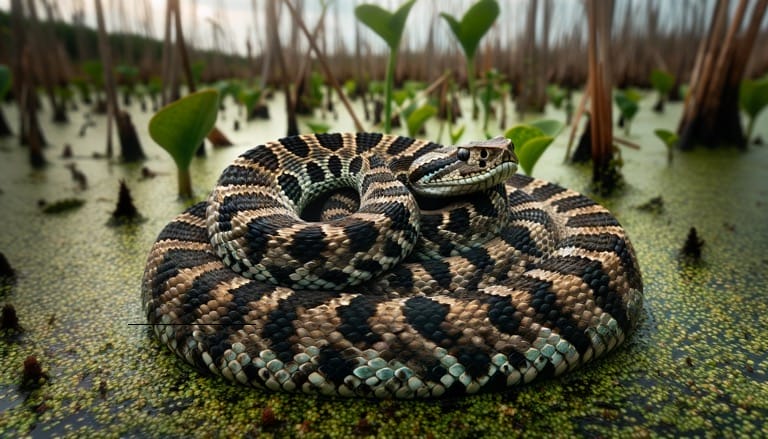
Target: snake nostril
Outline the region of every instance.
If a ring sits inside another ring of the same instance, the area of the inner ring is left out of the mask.
[[[486,149],[482,149],[480,152],[480,157],[483,158],[487,158],[488,154],[488,151]]]

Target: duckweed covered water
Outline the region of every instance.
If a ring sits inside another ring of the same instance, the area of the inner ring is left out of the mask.
[[[432,402],[336,400],[300,395],[274,394],[233,386],[218,378],[198,374],[157,343],[144,324],[139,287],[146,255],[158,232],[185,204],[177,200],[174,163],[146,136],[147,115],[134,110],[135,121],[149,160],[143,164],[123,165],[89,157],[103,149],[105,119],[96,115],[97,126],[84,139],[77,136],[79,114],[70,126],[46,126],[48,169],[31,171],[24,151],[13,138],[0,141],[0,248],[18,273],[15,283],[0,286],[0,304],[13,303],[25,332],[0,336],[0,436],[161,436],[165,437],[262,436],[514,437],[527,434],[566,437],[575,435],[629,437],[688,435],[725,437],[766,435],[768,408],[768,336],[768,177],[768,147],[677,154],[669,166],[663,144],[651,134],[654,128],[674,129],[680,108],[672,105],[663,117],[643,108],[634,123],[632,140],[642,146],[641,151],[622,150],[626,186],[621,195],[602,200],[628,229],[639,258],[645,284],[644,320],[629,342],[611,355],[574,373],[508,392]],[[202,197],[228,162],[248,147],[283,135],[283,121],[253,121],[240,132],[231,131],[234,109],[219,124],[239,145],[214,151],[192,163],[193,184]],[[561,164],[567,134],[562,134],[534,170],[534,175],[582,191],[588,191],[589,169]],[[118,180],[125,179],[146,222],[118,227],[106,226],[117,200]],[[37,390],[21,388],[23,360],[34,354],[50,378]],[[691,226],[705,242],[701,263],[686,262],[678,253]],[[44,215],[38,205],[40,198],[49,202],[66,198],[83,198],[83,206],[55,215]],[[79,191],[65,164],[73,161],[88,178],[88,190]],[[654,197],[662,196],[663,210],[654,214],[636,208]],[[79,158],[67,161],[57,157],[68,142]],[[145,164],[159,176],[142,180],[140,169]],[[351,126],[343,119],[330,122],[339,131]],[[283,115],[278,102],[272,109],[273,119]],[[9,120],[17,120],[13,108],[4,107]]]

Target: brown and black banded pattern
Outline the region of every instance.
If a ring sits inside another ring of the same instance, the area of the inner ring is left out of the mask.
[[[616,219],[604,208],[580,194],[545,181],[514,175],[507,182],[438,209],[414,200],[406,187],[410,177],[403,171],[425,154],[441,150],[441,145],[399,136],[362,133],[350,134],[303,135],[261,145],[241,155],[221,176],[209,200],[189,208],[164,227],[150,252],[142,284],[144,308],[158,338],[186,362],[237,382],[263,389],[347,396],[421,398],[460,395],[524,384],[538,377],[558,375],[604,354],[623,342],[636,322],[642,300],[642,278],[630,242]],[[309,187],[331,194],[319,203],[308,191]],[[342,254],[340,267],[330,265],[335,253]]]

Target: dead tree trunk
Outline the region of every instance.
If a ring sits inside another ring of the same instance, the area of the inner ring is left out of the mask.
[[[747,0],[740,0],[723,39],[722,34],[728,20],[728,0],[719,0],[714,9],[709,34],[701,44],[692,76],[690,89],[678,129],[680,140],[678,145],[681,150],[691,150],[696,144],[711,147],[723,145],[735,145],[744,150],[748,144],[742,128],[738,104],[739,87],[745,71],[763,17],[768,6],[768,0],[759,0],[754,6],[745,31],[740,33],[747,10]]]
[[[619,176],[613,158],[613,145],[611,99],[610,58],[609,50],[611,29],[611,23],[613,12],[613,0],[601,0],[599,7],[596,0],[587,0],[587,11],[589,30],[588,57],[589,64],[588,91],[591,102],[591,110],[590,125],[593,168],[593,182],[599,191],[609,193],[614,189],[619,181]]]
[[[11,16],[15,51],[13,59],[14,93],[19,105],[20,144],[29,147],[29,161],[31,166],[35,168],[42,168],[47,163],[43,154],[42,148],[46,143],[37,117],[38,99],[34,75],[30,66],[30,53],[29,44],[26,33],[26,25],[23,10],[22,0],[11,0]]]
[[[146,158],[142,148],[134,126],[131,121],[130,116],[127,112],[120,112],[109,45],[104,20],[101,0],[94,0],[97,14],[99,50],[102,59],[104,79],[104,84],[106,91],[109,117],[115,120],[121,147],[121,156],[123,161],[130,162],[140,161]],[[111,144],[111,134],[108,129],[108,156],[111,156],[112,149]]]

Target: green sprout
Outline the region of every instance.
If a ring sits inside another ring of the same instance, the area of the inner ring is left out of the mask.
[[[667,154],[668,163],[671,163],[673,158],[673,154],[672,152],[674,148],[678,143],[680,137],[675,133],[665,129],[656,129],[654,132],[657,137],[666,145],[668,156]]]
[[[746,136],[748,142],[752,137],[755,122],[757,117],[768,104],[768,76],[758,80],[744,80],[740,86],[739,97],[739,103],[741,108],[747,115],[749,119]]]
[[[425,104],[406,113],[406,123],[408,134],[409,136],[414,137],[421,131],[427,120],[437,114],[437,108],[430,104]]]
[[[491,27],[498,16],[500,11],[499,6],[496,0],[480,0],[471,6],[460,20],[446,13],[441,13],[441,15],[448,23],[453,33],[463,49],[467,65],[467,77],[469,90],[472,102],[473,118],[476,118],[478,111],[476,100],[475,81],[475,54],[481,40]]]
[[[177,166],[179,197],[187,199],[192,198],[192,188],[189,168],[193,157],[200,144],[213,127],[217,117],[219,93],[213,89],[207,89],[186,96],[160,109],[151,119],[149,123],[149,131],[151,138],[170,154]]]
[[[658,93],[658,100],[654,107],[654,111],[660,113],[664,113],[664,107],[667,97],[674,86],[675,80],[673,75],[665,71],[659,69],[655,69],[651,71],[650,82],[652,86]]]
[[[554,120],[541,120],[519,125],[511,128],[505,132],[504,136],[510,139],[513,143],[520,167],[528,176],[532,175],[533,168],[543,153],[565,126],[562,122]]]
[[[641,96],[635,89],[627,89],[625,90],[617,90],[614,95],[614,100],[619,109],[621,114],[621,118],[619,122],[619,125],[624,127],[624,131],[627,136],[630,134],[630,127],[632,121],[639,109],[639,103]]]
[[[397,53],[408,15],[416,0],[410,0],[404,4],[393,13],[373,4],[364,4],[355,8],[355,16],[384,40],[390,49],[386,73],[385,88],[385,110],[384,129],[385,133],[390,133],[391,129],[392,103],[392,93],[395,69],[397,60]]]

